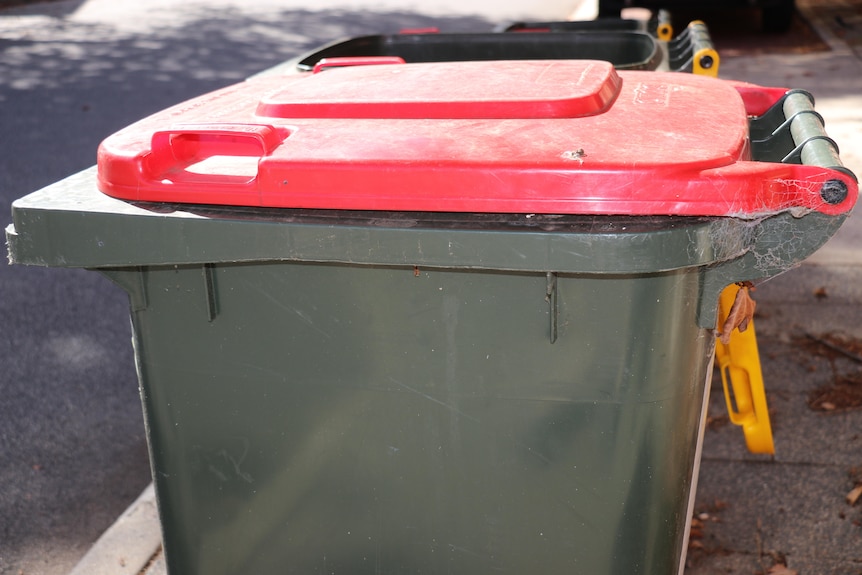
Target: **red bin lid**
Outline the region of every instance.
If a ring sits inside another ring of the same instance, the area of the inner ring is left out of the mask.
[[[813,209],[835,214],[848,210],[855,198],[855,181],[848,202],[829,206],[818,195],[826,179],[843,177],[833,170],[797,165],[751,161],[746,107],[737,87],[713,78],[675,73],[617,71],[607,62],[575,60],[398,64],[333,68],[317,74],[265,77],[241,83],[160,112],[115,134],[102,142],[98,157],[99,187],[104,193],[127,200],[251,206],[360,210],[637,215],[729,215],[747,217],[789,209]]]

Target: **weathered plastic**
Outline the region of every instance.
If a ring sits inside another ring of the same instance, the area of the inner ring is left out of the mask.
[[[637,573],[648,575],[682,572],[714,346],[718,294],[729,284],[774,275],[804,259],[837,231],[855,199],[855,181],[846,181],[849,202],[833,212],[787,205],[755,217],[609,215],[332,209],[293,209],[122,201],[99,192],[94,168],[15,201],[7,238],[12,263],[96,269],[129,293],[136,356],[168,570],[173,575],[320,573]],[[268,147],[278,128],[243,131],[239,144]],[[369,138],[352,151],[373,173],[391,166],[369,162],[367,154],[385,140]],[[171,125],[160,138],[202,133]],[[319,191],[326,194],[332,170],[319,170]],[[733,94],[761,94],[752,87],[736,85]],[[820,167],[834,179],[850,178],[843,172]],[[485,128],[502,129],[506,119]]]
[[[566,60],[367,65],[349,66],[311,75],[254,79],[154,115],[105,140],[99,151],[99,186],[105,193],[128,200],[302,208],[563,214],[733,216],[755,218],[785,210],[843,214],[854,204],[858,188],[851,173],[834,168],[835,148],[812,113],[803,113],[792,124],[819,136],[799,141],[810,162],[755,161],[748,136],[751,94],[765,95],[758,87],[690,75],[615,70],[608,62]],[[788,100],[813,111],[810,100],[798,94]],[[775,103],[782,95],[765,90]]]

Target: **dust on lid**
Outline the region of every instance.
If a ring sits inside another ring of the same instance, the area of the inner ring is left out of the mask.
[[[855,200],[856,183],[830,169],[752,160],[746,103],[739,86],[713,78],[677,73],[617,71],[607,62],[576,60],[534,60],[365,65],[329,69],[315,74],[264,77],[234,85],[155,114],[104,140],[98,154],[98,184],[103,193],[126,200],[270,207],[353,210],[624,215],[756,216],[786,210],[816,210],[832,214],[846,212]],[[847,185],[847,200],[829,204],[820,195],[824,185],[837,178]]]

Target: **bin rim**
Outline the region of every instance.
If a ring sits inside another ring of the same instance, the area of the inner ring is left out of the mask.
[[[472,214],[267,209],[126,202],[106,196],[97,190],[95,166],[12,202],[13,222],[6,231],[10,263],[59,267],[102,268],[279,261],[331,263],[352,265],[415,266],[519,272],[609,274],[649,274],[695,267],[707,268],[730,262],[753,250],[766,229],[774,228],[800,236],[816,231],[822,244],[844,219],[815,212],[799,218],[786,213],[755,221],[728,217],[637,217],[522,214],[484,214],[484,221],[471,221]],[[819,247],[802,243],[773,261],[768,274],[794,264]]]

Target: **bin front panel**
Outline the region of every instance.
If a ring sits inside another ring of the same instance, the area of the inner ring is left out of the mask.
[[[552,298],[546,274],[285,263],[152,268],[128,274],[122,283],[144,287],[146,306],[132,315],[169,569],[175,574],[308,573],[675,573],[681,551],[712,335],[695,324],[700,275],[695,268],[665,274],[622,276],[559,275]],[[556,307],[557,338],[552,344],[550,317]]]

